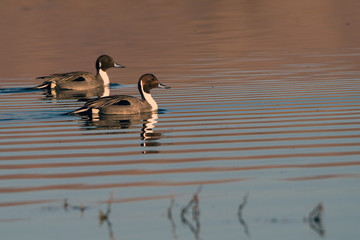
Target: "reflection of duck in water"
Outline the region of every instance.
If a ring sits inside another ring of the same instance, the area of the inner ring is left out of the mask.
[[[155,125],[157,122],[158,114],[154,112],[146,112],[146,113],[126,115],[101,115],[96,119],[86,119],[85,126],[86,130],[92,130],[125,129],[139,129],[139,125],[143,124],[142,125],[140,136],[142,142],[139,146],[146,147],[154,147],[162,145],[155,140],[159,140],[161,137],[161,133],[154,131]],[[145,150],[141,153],[156,153],[159,151],[149,150]],[[127,130],[124,134],[129,133]]]
[[[148,112],[157,111],[158,109],[158,105],[152,97],[149,91],[154,88],[169,88],[159,82],[157,78],[152,74],[145,74],[140,77],[138,84],[138,88],[141,95],[141,99],[131,96],[121,95],[117,95],[99,98],[97,99],[89,100],[80,108],[72,112],[73,114],[92,115],[96,114],[105,115],[121,115],[136,114]]]
[[[146,125],[148,121],[152,118],[153,113],[152,112],[149,112],[140,114],[122,115],[101,115],[97,118],[90,118],[86,119],[85,124],[87,130],[92,130],[113,129],[121,129],[134,128],[138,128],[140,124]]]
[[[126,67],[116,63],[111,57],[107,55],[101,55],[96,61],[96,67],[97,71],[96,75],[89,72],[79,71],[66,73],[56,74],[52,74],[47,76],[41,77],[36,78],[45,80],[41,85],[34,87],[36,89],[46,89],[50,93],[59,95],[59,91],[68,90],[75,91],[73,94],[76,94],[76,91],[80,92],[77,94],[82,94],[87,91],[91,89],[104,92],[109,86],[110,82],[109,78],[106,72],[109,68],[122,68]],[[94,95],[98,95],[97,91]],[[100,96],[104,96],[103,92]]]
[[[110,87],[108,86],[103,86],[105,87],[100,87],[92,89],[84,90],[68,90],[50,89],[44,92],[45,97],[46,95],[46,99],[55,99],[59,100],[70,99],[81,99],[93,97],[102,97],[109,96],[110,94]]]
[[[143,125],[141,136],[142,141],[143,139],[143,144],[142,142],[141,146],[146,147],[156,147],[161,145],[161,143],[160,143],[155,140],[159,140],[161,137],[161,133],[159,132],[155,132],[154,130],[156,122],[157,124],[158,115],[157,113],[153,113],[151,118],[148,119]],[[152,150],[145,150],[141,153],[146,154],[153,153],[157,153],[160,151]]]

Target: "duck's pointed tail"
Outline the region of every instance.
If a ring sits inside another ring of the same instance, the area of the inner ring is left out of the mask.
[[[49,88],[51,86],[51,82],[44,82],[43,84],[33,87],[33,89],[42,89]]]
[[[87,113],[90,109],[91,108],[83,107],[78,109],[77,109],[68,113],[67,114],[67,115],[80,114],[80,115],[83,114],[87,114]]]

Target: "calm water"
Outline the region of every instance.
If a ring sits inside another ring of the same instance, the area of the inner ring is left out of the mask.
[[[272,1],[184,1],[180,3],[160,1],[151,4],[144,1],[130,2],[108,1],[105,7],[90,1],[72,1],[51,2],[36,0],[23,3],[8,1],[0,11],[3,18],[0,28],[5,35],[0,40],[0,48],[2,52],[0,78],[0,225],[1,239],[292,239],[358,239],[360,216],[360,47],[358,1]],[[63,114],[78,108],[82,103],[61,94],[51,97],[40,91],[31,91],[25,88],[40,84],[35,78],[46,74],[78,70],[93,71],[96,57],[105,53],[111,55],[118,62],[128,67],[122,70],[112,69],[108,73],[112,82],[111,94],[139,95],[135,84],[142,73],[151,72],[172,89],[152,91],[161,109],[160,113],[129,117],[122,116],[89,120]],[[308,215],[321,202],[323,207],[319,221],[309,222]],[[181,213],[195,194],[200,202],[190,206],[185,214]],[[111,198],[111,210],[107,219],[101,219],[99,211],[105,212]],[[200,209],[198,214],[191,209],[195,205]]]

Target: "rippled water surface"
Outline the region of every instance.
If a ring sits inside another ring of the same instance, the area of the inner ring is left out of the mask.
[[[128,2],[108,1],[106,5],[90,1],[71,1],[51,2],[34,0],[21,3],[7,1],[0,11],[3,18],[0,28],[5,34],[0,41],[2,52],[0,78],[0,225],[1,239],[285,239],[358,239],[360,216],[360,35],[357,27],[360,23],[358,1],[261,1],[159,1],[152,3],[145,1]],[[95,59],[104,52],[128,68],[109,70],[112,94],[138,95],[136,84],[141,74],[151,72],[172,89],[156,89],[151,92],[161,108],[159,112],[133,116],[115,116],[90,120],[64,114],[83,105],[65,92],[51,95],[28,88],[41,83],[36,77],[54,73],[78,70],[93,71]]]

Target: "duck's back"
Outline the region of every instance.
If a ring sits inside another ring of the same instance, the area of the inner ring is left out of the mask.
[[[95,76],[92,73],[88,72],[80,71],[76,71],[78,72],[73,72],[57,74],[52,74],[47,76],[36,78],[39,79],[44,79],[44,83],[40,86],[44,85],[44,86],[48,84],[55,84],[55,88],[60,89],[64,89],[83,90],[91,88],[96,88],[100,86],[102,86],[103,83],[99,80],[97,80]]]
[[[151,112],[151,106],[145,101],[139,99],[135,97],[123,95],[116,95],[114,96],[110,96],[88,101],[85,105],[87,108],[98,109],[101,114],[137,114],[143,112]]]

